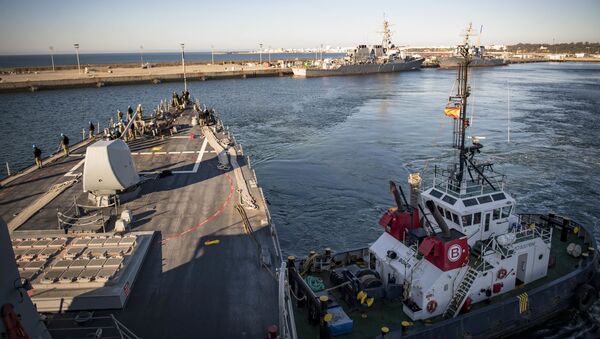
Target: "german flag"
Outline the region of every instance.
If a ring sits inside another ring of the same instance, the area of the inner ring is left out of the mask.
[[[445,107],[444,109],[444,113],[446,116],[451,117],[455,119],[459,119],[460,117],[460,106],[453,106],[448,107]]]

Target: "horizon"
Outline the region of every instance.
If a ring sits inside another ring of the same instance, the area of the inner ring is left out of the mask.
[[[185,43],[187,52],[211,52],[211,45],[218,52],[243,51],[257,51],[261,42],[264,48],[308,49],[323,46],[347,47],[359,44],[376,44],[381,38],[381,26],[384,15],[392,25],[394,43],[399,46],[454,46],[461,41],[461,34],[469,22],[473,22],[474,31],[478,32],[483,25],[481,45],[513,45],[518,43],[553,44],[576,42],[599,42],[600,22],[596,17],[600,10],[600,2],[592,0],[578,0],[568,3],[557,1],[532,1],[525,3],[509,0],[500,4],[461,0],[450,3],[440,3],[430,0],[419,3],[388,3],[378,0],[370,2],[372,9],[366,13],[358,1],[318,3],[310,1],[302,6],[289,6],[270,0],[258,6],[244,2],[236,2],[198,4],[190,0],[180,0],[166,4],[156,1],[136,0],[126,3],[111,0],[97,3],[68,0],[58,4],[37,0],[25,2],[11,1],[3,4],[4,9],[0,15],[0,55],[41,55],[49,53],[49,46],[54,46],[54,54],[73,54],[75,42],[80,45],[79,54],[118,53],[139,53],[142,45],[144,53],[170,53],[180,51],[179,43]],[[172,20],[180,8],[185,8],[190,20]]]

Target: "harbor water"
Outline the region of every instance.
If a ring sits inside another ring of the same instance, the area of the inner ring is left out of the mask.
[[[143,59],[143,63],[177,62],[181,61],[181,52],[147,52],[143,53],[83,53],[79,55],[81,65],[93,64],[112,64],[141,63]],[[257,61],[261,60],[268,61],[270,57],[272,61],[281,60],[306,59],[315,58],[315,53],[217,53],[213,54],[210,52],[186,52],[185,55],[187,61],[202,61],[209,62],[214,59],[215,63],[226,61],[250,60]],[[30,55],[0,55],[0,68],[23,67],[51,67],[52,63],[52,59],[50,54]],[[69,54],[53,54],[55,66],[72,65],[77,65],[77,59],[75,53]],[[323,58],[336,57],[343,55],[339,53],[323,53]]]
[[[426,173],[455,154],[451,147],[453,121],[442,113],[457,73],[452,70],[423,69],[413,72],[367,76],[298,79],[287,77],[192,82],[187,85],[191,94],[209,106],[215,107],[250,157],[269,202],[284,253],[302,256],[309,251],[328,247],[339,250],[363,246],[375,240],[382,231],[377,222],[384,210],[394,204],[388,189],[388,180],[395,180],[405,186],[408,173],[420,172],[428,185]],[[600,219],[597,206],[600,199],[600,65],[593,63],[538,63],[472,70],[469,115],[471,119],[470,136],[484,137],[482,153],[496,163],[495,169],[507,174],[508,191],[517,199],[517,211],[561,213],[589,226],[600,240]],[[35,143],[48,155],[57,149],[61,131],[74,141],[81,139],[81,130],[93,121],[103,127],[116,112],[141,103],[148,115],[158,101],[183,88],[182,83],[157,84],[0,94],[1,140],[0,159],[14,170],[33,163],[31,145]],[[569,314],[530,333],[534,337],[588,337],[590,328],[599,328],[600,307],[597,302],[588,314]]]

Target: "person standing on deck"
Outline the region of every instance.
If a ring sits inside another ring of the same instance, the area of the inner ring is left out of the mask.
[[[68,156],[69,154],[69,138],[65,135],[62,132],[61,135],[61,141],[60,139],[61,146],[65,154],[65,156]]]
[[[123,113],[119,110],[117,110],[117,123],[121,122],[121,121],[123,117]]]
[[[42,152],[34,143],[33,148],[33,152],[36,164],[38,169],[41,169],[42,167],[42,161],[41,156]]]
[[[133,110],[130,105],[129,107],[128,105],[127,117],[127,121],[124,123],[125,127],[133,120]],[[127,131],[127,135],[129,140],[135,140],[134,125],[135,124],[132,124]]]
[[[90,120],[89,125],[89,139],[93,139],[94,138],[95,126]]]
[[[143,112],[142,105],[140,104],[139,103],[136,109],[137,114],[136,116],[136,120],[134,123],[136,127],[136,132],[138,132],[142,137],[145,133],[145,123],[143,120]]]
[[[137,115],[137,119],[140,120],[142,119],[143,109],[142,110],[142,105],[140,104],[139,103],[136,109]]]

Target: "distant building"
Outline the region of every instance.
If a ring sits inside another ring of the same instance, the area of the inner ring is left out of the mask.
[[[575,53],[575,57],[578,58],[583,58],[587,55],[584,53]]]
[[[540,46],[540,48],[538,49],[545,51],[543,50],[548,50],[548,48],[544,46]]]
[[[552,60],[564,60],[566,58],[566,54],[549,54],[547,57],[547,59]]]

